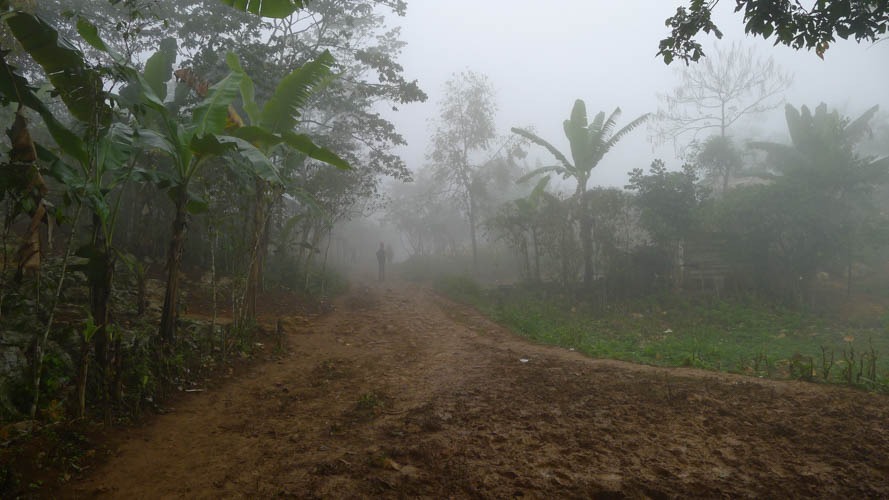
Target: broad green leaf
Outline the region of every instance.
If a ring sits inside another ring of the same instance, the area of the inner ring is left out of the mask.
[[[48,175],[66,186],[72,187],[76,185],[80,180],[78,175],[76,169],[54,153],[48,149],[38,144],[35,144],[38,158],[43,164],[47,166],[46,171]]]
[[[82,53],[60,36],[57,30],[37,16],[17,11],[6,15],[5,20],[13,34],[25,50],[42,68],[69,110],[77,119],[91,124],[97,120],[100,125],[106,125],[110,122],[112,115],[110,107],[106,104],[101,77],[86,62]]]
[[[136,102],[156,111],[162,115],[166,113],[166,107],[164,106],[163,99],[154,92],[152,85],[143,75],[135,74],[131,85],[134,85],[138,93],[136,97]]]
[[[84,40],[96,49],[106,53],[111,53],[111,48],[102,39],[95,25],[84,18],[78,17],[76,24],[77,31]]]
[[[99,218],[104,223],[110,219],[111,210],[106,198],[107,192],[95,184],[88,181],[80,180],[83,184],[73,186],[75,197],[84,201],[91,209],[93,214]]]
[[[242,162],[247,165],[250,169],[249,173],[267,181],[281,184],[282,181],[279,175],[277,167],[273,164],[263,152],[258,149],[251,143],[236,137],[226,136],[219,136],[219,141],[223,143],[230,143],[235,145],[238,153],[246,162]]]
[[[316,145],[308,135],[287,132],[281,135],[285,139],[285,143],[300,152],[312,158],[329,164],[343,170],[348,170],[352,168],[347,162],[331,151],[325,148]]]
[[[90,343],[94,335],[98,332],[99,328],[95,323],[93,318],[91,314],[89,314],[82,330],[81,333],[85,342]],[[73,269],[76,266],[72,266]]]
[[[37,96],[35,87],[31,86],[27,79],[19,73],[17,67],[10,65],[6,60],[6,56],[11,52],[7,50],[0,51],[0,96],[10,101],[20,103],[43,115],[50,112],[45,103]]]
[[[193,135],[189,143],[189,149],[197,156],[205,157],[214,156],[219,156],[237,148],[237,146],[234,141],[225,141],[221,140],[223,136],[219,136],[208,134],[201,136]]]
[[[67,154],[84,164],[88,162],[87,154],[84,143],[80,137],[59,122],[48,107],[37,95],[26,79],[18,73],[16,68],[8,64],[4,57],[9,51],[0,51],[0,95],[11,101],[20,103],[35,111],[42,117],[47,128],[59,147]]]
[[[309,98],[327,78],[330,74],[330,68],[335,62],[329,51],[325,51],[314,60],[296,69],[279,82],[272,96],[263,108],[260,125],[275,133],[289,132],[294,128],[300,115],[300,111],[306,104]]]
[[[301,0],[222,0],[223,3],[236,9],[243,12],[249,12],[263,17],[276,18],[286,18],[298,10],[304,8],[304,2]]]
[[[612,135],[609,136],[605,143],[606,148],[602,151],[602,155],[608,151],[625,136],[638,127],[643,124],[651,117],[651,113],[646,113],[641,115],[623,127]],[[613,123],[614,123],[614,120],[609,120]],[[618,107],[616,111],[620,111]]]
[[[144,72],[144,80],[161,102],[166,98],[167,92],[167,83],[172,77],[172,70],[176,57],[177,44],[175,38],[165,38],[160,44],[158,51],[153,54],[146,62]]]
[[[134,152],[134,130],[130,127],[121,123],[113,123],[99,143],[99,152],[98,163],[100,176],[105,173],[112,173],[124,167],[130,160]]]
[[[171,156],[175,157],[178,152],[174,145],[169,138],[150,129],[141,129],[136,142],[137,147],[144,150],[157,150]]]
[[[232,130],[228,135],[244,140],[264,151],[268,151],[268,149],[285,141],[281,136],[272,133],[265,128],[253,126],[247,126]]]
[[[845,137],[849,142],[854,143],[856,142],[866,135],[870,130],[869,123],[879,109],[879,105],[874,105],[853,121],[844,128]]]
[[[570,149],[574,163],[578,170],[583,171],[590,169],[591,146],[588,136],[588,126],[586,108],[583,100],[577,99],[573,107],[570,119],[563,122],[563,126],[564,132],[569,141]],[[600,112],[594,120],[594,125],[598,120],[600,123],[603,114]]]
[[[523,183],[532,178],[539,175],[552,172],[559,174],[566,178],[571,175],[568,170],[564,167],[560,165],[552,165],[535,169],[520,177],[516,181],[516,183]]]
[[[568,160],[566,156],[554,146],[547,141],[530,131],[515,127],[511,129],[512,132],[525,138],[532,142],[545,148],[560,162],[568,169],[574,169],[573,165]]]
[[[240,92],[240,84],[243,76],[233,72],[228,74],[225,78],[211,87],[207,96],[194,111],[193,120],[196,136],[221,133],[226,128],[228,121],[229,106],[236,99]]]
[[[259,108],[255,100],[255,91],[253,81],[245,72],[236,54],[229,52],[226,57],[227,64],[231,71],[238,73],[242,75],[242,80],[240,88],[243,107],[247,114],[251,124],[257,124],[261,117]]]

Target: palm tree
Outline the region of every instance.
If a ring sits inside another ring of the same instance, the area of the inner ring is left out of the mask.
[[[588,123],[585,101],[578,99],[575,103],[569,119],[564,121],[563,128],[569,141],[573,163],[557,148],[532,132],[519,128],[511,128],[513,132],[545,148],[558,160],[559,164],[538,168],[523,176],[519,181],[550,172],[559,174],[566,178],[573,177],[577,183],[575,192],[576,216],[580,224],[580,235],[583,252],[583,281],[585,285],[592,284],[593,276],[591,218],[582,205],[587,189],[587,184],[592,171],[602,159],[623,137],[649,119],[650,113],[643,114],[615,132],[616,123],[621,113],[620,107],[616,108],[606,119],[604,112],[600,112]]]

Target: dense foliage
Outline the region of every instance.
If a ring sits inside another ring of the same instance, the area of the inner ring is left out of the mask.
[[[320,247],[334,225],[381,203],[378,188],[384,176],[407,181],[411,174],[392,148],[405,142],[377,109],[380,104],[396,105],[426,99],[416,82],[405,79],[397,58],[402,45],[397,30],[386,30],[380,7],[403,16],[404,2],[372,1],[302,3],[289,0],[254,2],[85,2],[62,0],[46,2],[1,2],[4,48],[0,62],[0,103],[12,121],[3,158],[2,193],[4,203],[3,262],[0,298],[4,358],[0,405],[3,418],[101,414],[107,424],[153,405],[172,386],[181,390],[236,350],[250,351],[258,296],[267,285],[311,293],[333,289]],[[182,317],[192,292],[210,295],[213,317],[208,324]],[[223,327],[216,318],[225,308],[235,321]],[[265,267],[288,270],[265,277]]]
[[[889,0],[818,0],[809,8],[798,2],[757,0],[736,0],[735,12],[743,12],[746,33],[768,39],[774,36],[775,42],[798,49],[814,49],[817,55],[822,58],[837,36],[843,39],[852,38],[857,41],[875,41],[884,36],[889,28]],[[720,0],[690,0],[688,7],[682,6],[665,22],[671,29],[671,35],[661,40],[658,54],[668,64],[677,58],[686,62],[699,60],[704,54],[701,44],[693,38],[701,32],[712,33],[718,38],[722,38],[722,33],[711,18],[712,11]]]
[[[405,43],[387,21],[406,13],[404,0],[116,1],[51,0],[38,2],[0,0],[0,117],[8,127],[0,152],[0,200],[4,203],[0,270],[0,418],[11,420],[102,419],[107,426],[154,407],[172,390],[187,390],[237,354],[249,355],[264,291],[274,288],[325,298],[344,283],[330,269],[328,259],[356,263],[360,246],[394,235],[409,256],[400,266],[404,277],[439,279],[441,289],[472,302],[530,337],[600,355],[640,361],[812,378],[817,351],[798,340],[809,334],[824,343],[822,379],[885,388],[884,361],[876,355],[882,343],[831,371],[827,351],[852,355],[852,341],[837,341],[819,317],[862,302],[878,309],[888,302],[886,257],[889,253],[889,117],[874,105],[854,119],[827,105],[785,104],[786,137],[749,137],[736,124],[782,107],[790,76],[771,62],[736,44],[710,61],[682,72],[682,84],[661,97],[662,108],[621,124],[621,109],[588,115],[586,101],[576,98],[563,125],[564,142],[549,142],[527,126],[498,135],[494,85],[484,74],[468,70],[451,76],[433,121],[426,165],[409,168],[397,153],[406,141],[387,116],[388,110],[427,99],[397,60]],[[751,32],[823,54],[834,35],[871,41],[886,32],[886,2],[819,2],[809,11],[792,2],[737,1]],[[619,143],[650,119],[685,158],[681,167],[654,157],[642,164],[617,165],[629,174],[624,188],[599,186],[596,176]],[[671,20],[674,35],[660,47],[664,58],[698,59],[702,54],[694,33],[718,30],[708,17],[716,2],[693,1]],[[884,319],[870,311],[855,332],[877,336]],[[341,229],[368,214],[359,239]],[[547,162],[526,159],[527,151],[542,152]],[[210,319],[185,313],[198,304]],[[721,345],[731,340],[741,346],[735,352]]]

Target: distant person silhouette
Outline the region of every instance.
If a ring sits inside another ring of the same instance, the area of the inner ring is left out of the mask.
[[[386,252],[385,248],[383,243],[381,241],[379,248],[376,253],[377,258],[379,267],[378,280],[380,282],[384,281],[385,274]]]

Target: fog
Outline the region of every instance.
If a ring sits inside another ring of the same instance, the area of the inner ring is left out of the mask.
[[[889,85],[889,1],[505,0],[45,0],[0,3],[0,196],[4,221],[0,281],[0,498],[94,496],[139,497],[710,498],[889,498]],[[687,67],[681,60],[699,47],[682,41],[714,7],[724,40],[698,35],[709,58]],[[754,13],[755,27],[819,48],[817,54],[746,36],[737,4]],[[656,56],[669,18],[677,33],[673,65]],[[850,32],[879,43],[823,42],[833,32]]]
[[[405,18],[392,17],[389,24],[402,26],[402,38],[407,44],[400,59],[408,78],[416,78],[429,96],[428,102],[402,106],[389,116],[409,143],[398,151],[414,170],[427,163],[429,119],[435,117],[445,81],[454,73],[468,69],[488,75],[494,86],[499,109],[496,117],[499,132],[506,135],[511,127],[533,127],[539,135],[565,151],[568,145],[561,127],[575,99],[584,99],[590,113],[622,107],[621,124],[641,114],[658,110],[657,94],[669,91],[677,84],[682,61],[667,65],[656,55],[659,41],[669,34],[663,20],[672,15],[679,3],[659,0],[605,1],[561,0],[544,4],[532,0],[444,1],[410,2]],[[756,48],[759,56],[772,57],[795,78],[785,97],[789,104],[813,107],[822,101],[854,117],[875,104],[889,111],[889,43],[861,44],[838,39],[821,60],[812,51],[798,51],[744,34],[741,14],[734,15],[732,2],[721,2],[714,13],[714,20],[725,35],[721,41],[707,35],[700,35],[706,51],[737,41]],[[640,130],[626,137],[603,160],[591,177],[591,185],[624,186],[630,168],[647,166],[653,158],[663,158],[671,170],[679,168],[672,145],[655,147],[647,130]],[[786,133],[782,106],[769,113],[738,124],[734,129],[736,136],[755,137]],[[551,157],[540,148],[531,148],[529,161],[533,166],[535,157],[549,165]]]

